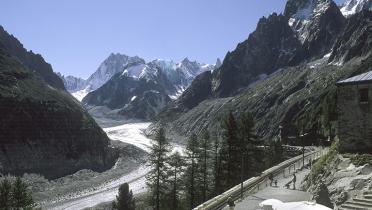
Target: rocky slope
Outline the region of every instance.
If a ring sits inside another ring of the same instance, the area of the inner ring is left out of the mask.
[[[234,66],[239,66],[240,62],[251,57],[250,50],[245,54],[229,53],[221,67],[210,76],[206,73],[202,74],[184,93],[179,99],[172,103],[158,116],[157,120],[148,131],[150,133],[161,125],[164,125],[169,134],[181,140],[192,132],[198,133],[206,128],[219,134],[221,120],[230,109],[237,116],[248,110],[254,115],[257,124],[257,130],[262,139],[269,139],[278,134],[279,126],[284,126],[283,132],[291,133],[301,128],[308,131],[315,130],[327,136],[332,122],[332,114],[335,110],[335,82],[349,76],[369,70],[372,65],[372,58],[369,44],[371,40],[370,34],[371,26],[370,16],[372,12],[364,11],[349,19],[340,25],[341,29],[338,37],[334,40],[327,38],[329,36],[320,36],[312,41],[314,46],[321,45],[327,40],[334,45],[328,44],[329,48],[320,49],[321,58],[317,55],[306,58],[299,64],[291,66],[284,66],[277,70],[267,72],[267,77],[248,84],[237,94],[231,94],[229,90],[225,92],[228,97],[218,97],[215,91],[216,77],[221,71],[226,71],[226,75],[236,73],[225,66],[230,63]],[[332,13],[337,15],[340,19],[340,23],[344,21],[336,7],[331,6]],[[289,1],[286,10],[286,14],[291,14],[289,4],[295,1]],[[247,71],[249,76],[255,69],[242,68]],[[325,24],[326,29],[332,26],[335,20],[330,20],[330,25]],[[229,60],[230,55],[240,55],[235,57],[235,61]],[[315,1],[334,5],[331,1]],[[238,87],[223,89],[236,91]],[[304,48],[306,41],[301,44],[300,51]],[[342,65],[336,62],[339,58],[342,58]],[[237,52],[240,52],[241,44],[237,48]],[[344,59],[345,55],[349,55],[349,59]],[[292,25],[289,17],[288,24]],[[235,80],[227,79],[230,83]],[[199,94],[200,89],[205,91]],[[278,18],[275,14],[273,17]],[[307,23],[312,25],[315,23]],[[326,40],[320,39],[322,37]]]
[[[45,61],[40,54],[36,54],[31,51],[27,51],[23,46],[14,36],[9,34],[1,25],[0,27],[0,42],[3,47],[12,55],[16,57],[19,61],[29,69],[34,72],[46,82],[50,86],[60,90],[66,90],[64,86],[63,81],[54,73],[52,68],[50,64]]]
[[[4,47],[0,42],[0,151],[0,173],[20,175],[24,173],[35,173],[43,175],[47,178],[57,178],[75,172],[81,169],[91,169],[101,171],[110,168],[115,159],[109,150],[109,139],[103,131],[79,104],[76,100],[63,90],[63,83],[50,83],[49,78],[58,78],[54,81],[60,81],[57,75],[52,72],[49,64],[45,63],[41,56],[30,54],[31,58],[36,56],[41,63],[30,67],[23,62],[22,58],[15,56],[7,50],[11,45]],[[45,72],[37,69],[38,65],[42,67],[48,67]],[[15,45],[13,49],[19,49]]]
[[[234,51],[228,52],[220,68],[213,72],[211,81],[212,91],[210,95],[205,98],[214,97],[214,98],[232,96],[238,93],[249,85],[263,78],[277,70],[284,67],[293,66],[306,62],[321,58],[330,51],[337,37],[344,27],[345,23],[345,18],[340,11],[336,4],[331,0],[289,0],[287,4],[283,15],[274,13],[268,17],[264,17],[259,20],[256,30],[249,35],[248,39],[238,45]]]
[[[340,11],[337,5],[331,0],[289,0],[286,5],[284,14],[288,19],[289,24],[295,33],[297,38],[302,44],[295,56],[290,61],[290,65],[296,65],[302,62],[316,59],[322,57],[330,51],[335,41],[344,28],[345,18]]]
[[[341,65],[345,62],[349,61],[356,57],[367,57],[370,55],[372,47],[372,12],[365,10],[354,15],[348,19],[346,27],[342,34],[335,44],[333,48],[332,53],[330,57],[330,62],[336,64]]]
[[[319,201],[329,200],[332,204],[329,205],[339,209],[368,209],[371,205],[369,201],[363,198],[363,194],[364,194],[372,189],[372,168],[371,164],[372,156],[369,154],[341,154],[338,150],[338,140],[336,140],[330,149],[328,153],[315,162],[309,174],[306,178],[302,186],[315,196],[319,195],[319,191],[322,187],[323,195],[316,200]]]

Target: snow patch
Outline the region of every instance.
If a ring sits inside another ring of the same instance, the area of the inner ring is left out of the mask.
[[[372,1],[370,0],[347,0],[342,6],[340,9],[341,13],[346,17],[350,17],[350,16],[363,10],[363,9],[367,9],[371,10],[372,8]]]
[[[81,102],[84,97],[91,92],[90,86],[86,87],[85,89],[74,92],[71,92],[71,95],[79,101]]]

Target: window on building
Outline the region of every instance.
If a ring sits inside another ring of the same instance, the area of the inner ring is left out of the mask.
[[[362,89],[359,90],[360,100],[361,103],[365,103],[369,101],[369,93],[368,95],[369,90],[366,88]]]

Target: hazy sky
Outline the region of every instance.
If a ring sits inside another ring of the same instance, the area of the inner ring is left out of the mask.
[[[223,58],[227,51],[234,49],[238,43],[246,39],[254,29],[259,18],[274,12],[282,13],[286,0],[2,0],[0,11],[0,23],[10,33],[16,36],[24,45],[28,49],[41,54],[47,62],[51,63],[55,71],[68,75],[73,75],[85,78],[95,71],[99,64],[112,52],[117,52],[133,56],[137,55],[148,61],[158,58],[179,61],[185,57],[207,63],[214,63],[217,57]]]

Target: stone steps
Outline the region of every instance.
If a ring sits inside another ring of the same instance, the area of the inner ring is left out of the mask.
[[[363,191],[362,197],[356,197],[351,200],[347,201],[346,203],[342,204],[340,210],[372,210],[372,191],[365,191],[364,193]]]
[[[372,191],[365,191],[364,190],[363,195],[372,195]]]
[[[340,209],[343,210],[371,210],[371,208],[366,207],[357,205],[355,204],[342,204]]]
[[[344,204],[350,204],[355,205],[368,207],[372,208],[372,203],[368,202],[357,201],[353,199],[353,201],[348,201]]]
[[[364,198],[368,199],[372,199],[372,194],[370,195],[363,195]]]
[[[367,203],[372,205],[372,200],[371,199],[359,198],[353,198],[353,201]]]

